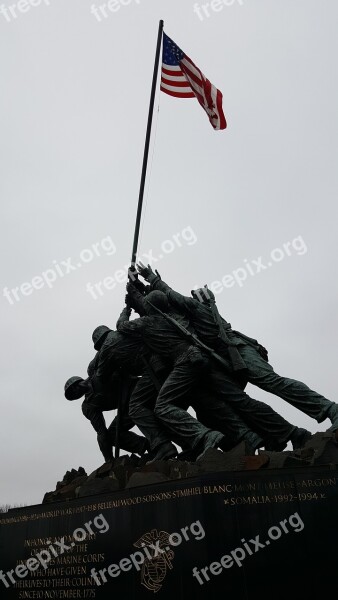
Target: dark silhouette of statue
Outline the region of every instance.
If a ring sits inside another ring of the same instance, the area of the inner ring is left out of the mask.
[[[215,309],[215,298],[212,292],[206,287],[192,291],[192,297],[185,296],[173,290],[156,274],[150,268],[139,265],[139,272],[151,285],[151,289],[161,291],[165,293],[171,306],[177,311],[187,316],[203,341],[207,342],[221,353],[229,357],[231,349],[235,347],[245,365],[245,376],[248,382],[259,387],[264,390],[278,396],[320,423],[328,417],[331,421],[332,425],[328,431],[338,431],[338,405],[311,389],[303,383],[299,381],[283,377],[277,374],[269,363],[267,351],[255,340],[239,332],[232,329],[230,323],[217,316]],[[221,335],[220,326],[225,331],[227,340]]]
[[[128,377],[117,371],[108,380],[100,393],[96,393],[92,387],[90,378],[84,380],[83,378],[75,376],[70,378],[65,385],[65,397],[69,400],[75,400],[85,396],[82,406],[83,415],[90,421],[97,434],[97,438],[98,444],[106,462],[113,459],[112,447],[116,444],[117,430],[117,416],[107,428],[103,413],[107,411],[117,409],[119,404],[121,413],[119,417],[120,428],[119,441],[121,448],[131,453],[141,455],[145,453],[149,446],[147,440],[142,436],[130,431],[135,425],[128,415],[128,403],[130,395],[135,384],[135,379]],[[91,364],[91,369],[95,366]]]

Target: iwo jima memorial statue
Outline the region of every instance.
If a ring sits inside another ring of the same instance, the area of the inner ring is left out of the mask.
[[[268,352],[259,342],[238,331],[219,313],[213,292],[205,285],[186,296],[171,288],[160,274],[136,260],[161,44],[163,39],[162,91],[177,97],[197,97],[215,130],[227,127],[222,108],[222,95],[173,41],[164,34],[162,20],[159,28],[135,234],[124,307],[114,329],[100,324],[91,335],[96,353],[87,370],[87,377],[71,376],[65,384],[65,397],[71,401],[83,398],[82,411],[94,428],[105,463],[88,476],[83,468],[69,470],[54,491],[46,494],[42,505],[9,511],[0,521],[1,598],[153,598],[217,598],[221,593],[241,600],[272,595],[276,598],[316,598],[318,593],[329,592],[335,556],[338,519],[338,405],[300,382],[277,375],[269,361]],[[314,435],[283,418],[268,405],[249,396],[245,391],[247,382],[272,393],[321,424],[326,418],[332,422],[327,432]],[[103,412],[117,409],[117,415],[108,428]],[[142,436],[130,430],[136,425]],[[290,441],[293,451],[284,451]],[[191,406],[197,417],[187,412]],[[120,457],[120,448],[128,453]]]

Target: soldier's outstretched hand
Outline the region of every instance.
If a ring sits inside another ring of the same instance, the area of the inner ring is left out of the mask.
[[[151,267],[148,263],[147,267],[140,261],[137,265],[137,269],[140,275],[148,282],[153,279],[157,277],[156,276]]]
[[[139,273],[147,282],[148,280],[149,275],[156,275],[149,264],[147,267],[140,261],[136,266]]]

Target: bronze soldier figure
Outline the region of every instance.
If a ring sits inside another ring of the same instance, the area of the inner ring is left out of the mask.
[[[239,332],[232,329],[230,323],[222,319],[223,326],[229,341],[226,343],[219,334],[219,323],[213,307],[215,300],[214,295],[206,287],[192,291],[192,297],[187,297],[173,290],[156,274],[150,268],[139,265],[139,272],[151,285],[151,289],[162,291],[167,294],[170,303],[176,310],[189,315],[198,335],[222,353],[222,347],[236,349],[245,365],[245,376],[247,381],[266,391],[278,396],[314,419],[319,423],[329,418],[332,424],[329,430],[333,432],[338,430],[338,405],[311,389],[303,383],[299,381],[283,377],[277,374],[269,363],[267,352],[257,341]]]
[[[225,434],[233,440],[233,445],[242,440],[247,441],[254,450],[263,446],[267,449],[279,451],[285,448],[287,443],[290,439],[295,449],[301,447],[311,436],[310,432],[290,424],[270,407],[264,403],[253,399],[246,394],[233,376],[229,374],[231,368],[229,362],[225,361],[228,372],[224,372],[217,364],[211,364],[211,369],[205,370],[202,380],[199,380],[194,392],[188,400],[186,408],[190,405],[195,409],[200,422]],[[130,282],[127,287],[130,298],[129,302],[131,306],[140,304],[139,293]],[[192,324],[200,330],[208,323],[207,316],[210,322],[210,314],[205,316],[200,325],[197,313]],[[208,340],[210,343],[212,327],[208,327],[209,335]],[[133,408],[136,415],[138,408],[137,404]],[[210,325],[214,325],[212,317]],[[133,404],[133,395],[130,403]]]
[[[85,398],[82,404],[82,411],[85,417],[90,420],[93,427],[97,434],[97,439],[99,447],[104,457],[105,462],[111,461],[113,457],[112,447],[115,445],[117,433],[117,417],[115,417],[110,426],[107,428],[103,412],[117,409],[118,403],[118,398],[122,395],[124,402],[119,406],[122,413],[120,416],[120,434],[119,441],[122,449],[134,454],[143,455],[149,448],[147,440],[142,436],[130,431],[134,426],[134,424],[128,415],[128,400],[136,381],[131,378],[127,378],[119,372],[114,372],[104,387],[103,393],[95,393],[91,384],[90,378],[84,380],[83,378],[75,376],[68,379],[65,385],[65,397],[69,400],[74,400],[79,399],[85,394]],[[88,369],[90,371],[91,364]]]
[[[218,431],[213,431],[201,424],[184,409],[179,405],[184,402],[198,380],[202,377],[204,369],[207,365],[207,361],[198,349],[186,342],[164,318],[153,311],[151,305],[155,305],[163,312],[168,311],[168,302],[165,294],[158,292],[152,292],[146,297],[150,307],[146,316],[130,321],[127,312],[125,321],[120,320],[117,327],[119,333],[127,337],[142,340],[151,353],[159,356],[171,365],[170,373],[161,387],[154,410],[155,415],[170,433],[172,439],[182,447],[187,444],[192,449],[198,448],[201,454],[207,449],[213,447],[217,448],[224,440],[223,434]]]

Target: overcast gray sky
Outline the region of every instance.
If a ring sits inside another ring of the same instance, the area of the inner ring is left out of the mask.
[[[0,503],[39,503],[69,468],[83,466],[89,473],[103,462],[90,423],[82,415],[80,402],[68,403],[63,396],[64,381],[73,374],[84,375],[92,356],[91,331],[101,322],[113,326],[122,308],[125,293],[122,270],[130,258],[158,22],[163,17],[166,31],[223,93],[228,130],[215,133],[197,100],[180,100],[158,93],[154,125],[145,214],[141,233],[140,256],[151,252],[164,279],[186,294],[195,285],[216,282],[218,308],[233,327],[259,339],[269,350],[271,362],[280,374],[299,379],[330,398],[336,400],[337,258],[337,27],[338,6],[336,0],[228,0],[198,12],[191,0],[124,0],[114,12],[101,8],[103,0],[42,0],[39,6],[4,0],[0,14],[0,69],[3,89],[0,97],[1,221],[1,426]],[[249,385],[251,396],[267,401],[289,420],[312,431],[327,429],[329,422],[317,423],[279,399]]]

